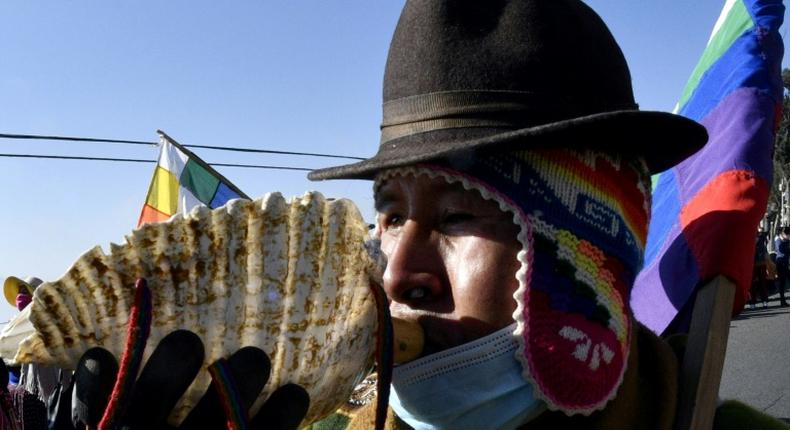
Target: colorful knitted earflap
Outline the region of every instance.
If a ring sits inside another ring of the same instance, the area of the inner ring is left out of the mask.
[[[601,409],[615,396],[626,369],[631,340],[632,322],[629,301],[630,288],[642,263],[650,203],[649,177],[643,160],[627,160],[588,150],[532,150],[445,161],[435,164],[388,170],[378,176],[377,186],[394,175],[425,175],[444,178],[448,183],[461,183],[465,189],[478,191],[484,199],[497,201],[501,210],[513,213],[513,221],[521,228],[518,238],[523,250],[517,255],[522,267],[515,275],[520,286],[514,295],[518,305],[514,315],[517,325],[514,335],[520,344],[517,358],[523,366],[523,376],[535,386],[536,396],[545,401],[550,409],[572,414],[588,414]]]

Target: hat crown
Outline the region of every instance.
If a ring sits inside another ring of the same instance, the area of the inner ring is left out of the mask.
[[[385,103],[406,97],[447,91],[511,91],[529,94],[530,106],[545,117],[541,122],[623,109],[635,109],[630,74],[623,54],[604,22],[593,10],[578,0],[408,0],[404,8],[391,43],[385,71],[383,96]]]
[[[40,278],[33,276],[29,276],[24,279],[25,283],[26,283],[35,289],[36,288],[42,284],[43,282]]]
[[[452,157],[471,157],[483,151],[547,148],[586,148],[645,160],[651,173],[664,171],[701,148],[708,138],[704,126],[681,116],[662,112],[640,111],[634,101],[630,73],[623,54],[606,25],[595,12],[579,0],[406,0],[390,48],[385,69],[381,137],[376,155],[362,162],[312,171],[308,178],[315,180],[342,178],[370,179],[385,169],[431,162]]]

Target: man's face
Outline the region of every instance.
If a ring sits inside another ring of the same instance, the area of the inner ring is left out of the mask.
[[[426,332],[425,355],[462,344],[491,333],[512,323],[516,302],[513,295],[519,285],[514,275],[521,266],[516,257],[521,247],[517,239],[519,228],[512,221],[512,214],[502,212],[494,201],[485,201],[476,190],[464,190],[460,184],[449,184],[442,178],[433,179],[422,176],[398,176],[388,179],[376,193],[377,224],[381,232],[381,248],[388,260],[384,276],[384,288],[391,301],[390,307],[393,316],[419,322]]]

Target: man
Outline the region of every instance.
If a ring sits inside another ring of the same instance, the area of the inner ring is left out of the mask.
[[[384,107],[380,148],[376,156],[358,163],[311,172],[310,179],[374,179],[378,234],[387,260],[384,283],[393,315],[418,322],[425,330],[426,346],[422,359],[395,368],[390,405],[394,413],[393,428],[672,428],[677,406],[677,358],[667,344],[634,321],[628,304],[631,285],[642,263],[650,204],[650,175],[674,165],[704,145],[707,135],[702,125],[668,113],[639,111],[633,99],[629,72],[622,53],[603,22],[591,9],[578,0],[465,1],[411,0],[406,3],[391,43],[384,79]],[[371,428],[371,406],[356,416],[350,427]],[[737,423],[726,417],[730,409],[720,408],[716,425]]]
[[[789,279],[790,281],[790,227],[786,226],[781,228],[780,233],[775,239],[774,243],[774,247],[776,254],[777,279],[776,283],[780,296],[780,306],[784,307],[789,306],[785,298],[785,290]]]
[[[762,307],[767,308],[767,303],[769,292],[768,284],[776,279],[773,274],[776,270],[773,262],[769,257],[767,246],[768,232],[760,230],[758,230],[756,237],[754,263],[752,279],[749,296],[750,296],[749,303],[753,310],[756,306],[758,300],[762,302]]]
[[[384,111],[381,142],[377,156],[359,163],[311,172],[311,179],[374,179],[378,234],[387,264],[383,282],[393,315],[419,323],[425,331],[426,345],[421,358],[394,369],[390,428],[444,429],[551,428],[672,428],[676,416],[678,359],[668,344],[634,321],[628,304],[630,289],[642,262],[650,203],[650,174],[667,169],[700,148],[708,138],[704,128],[695,122],[668,113],[639,111],[633,99],[629,72],[621,52],[602,20],[579,0],[407,0],[390,48],[384,80]],[[718,409],[716,426],[782,428],[782,424],[730,405]],[[373,402],[353,417],[351,428],[372,429]],[[316,424],[317,429],[344,427],[343,419]],[[269,409],[288,416],[289,399]]]

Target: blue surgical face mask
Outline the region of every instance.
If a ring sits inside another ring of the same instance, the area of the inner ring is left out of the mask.
[[[535,398],[533,387],[521,376],[522,368],[516,357],[517,343],[513,334],[514,324],[506,328],[472,342],[425,357],[394,369],[390,405],[397,415],[416,430],[429,429],[515,429],[537,416],[545,410],[545,403]]]

